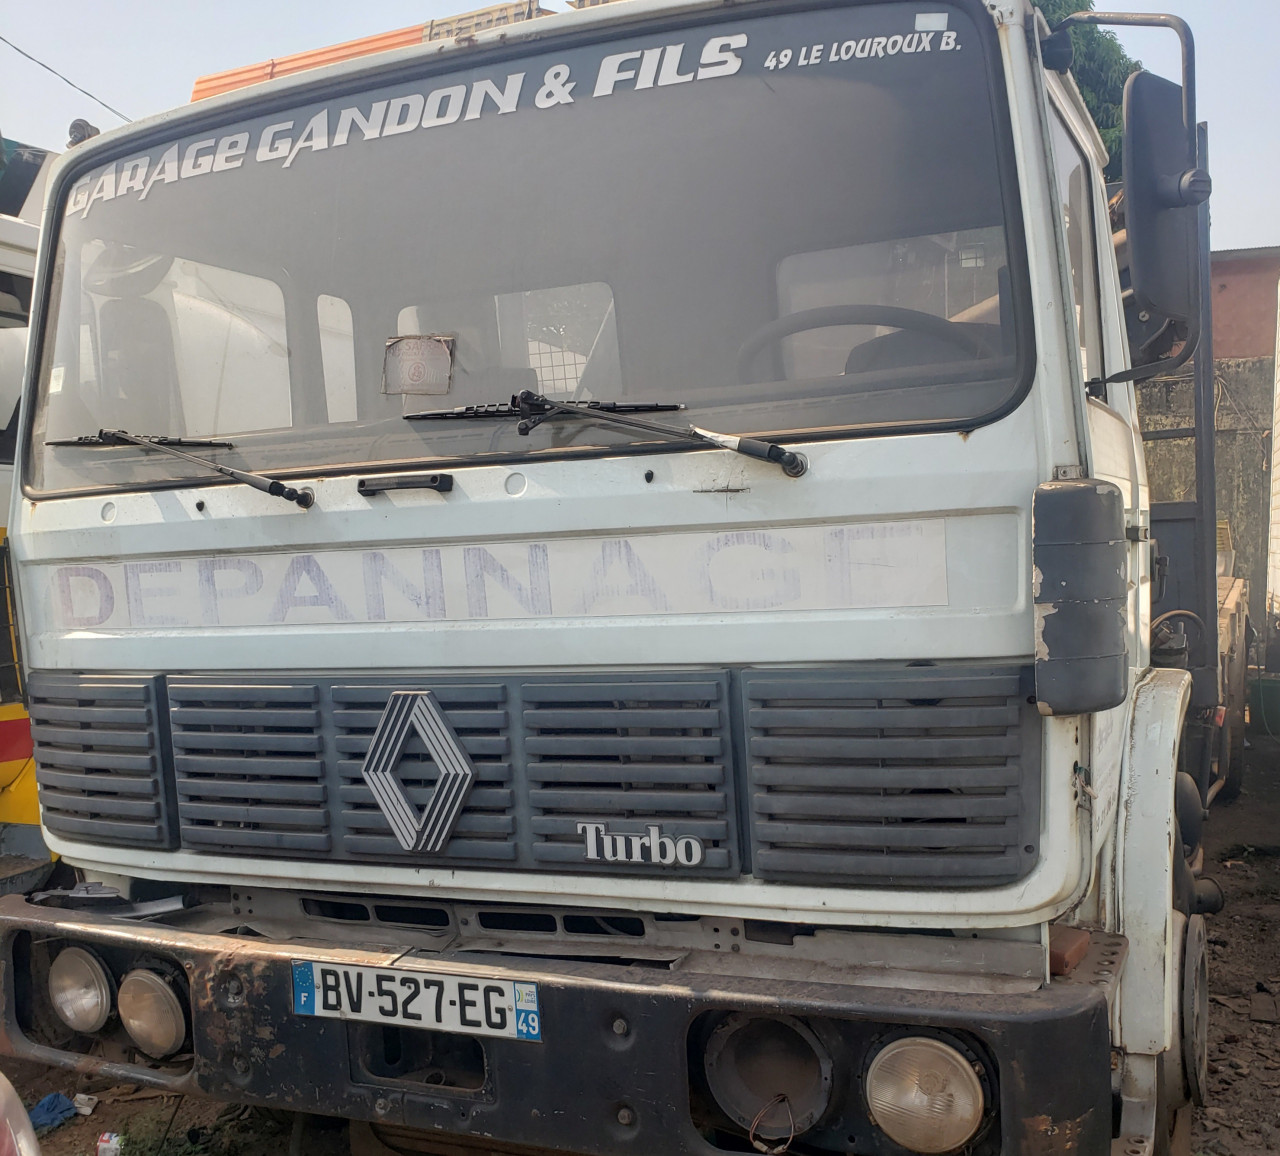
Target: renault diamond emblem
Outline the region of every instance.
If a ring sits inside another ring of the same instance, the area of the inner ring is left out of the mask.
[[[477,773],[431,691],[398,691],[392,693],[372,739],[361,772],[400,844],[407,851],[438,853],[445,846],[464,807],[466,797]],[[416,730],[438,769],[438,776],[431,797],[420,814],[408,797],[396,773],[411,735]]]

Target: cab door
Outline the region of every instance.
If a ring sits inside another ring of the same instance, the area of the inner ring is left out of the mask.
[[[1128,590],[1126,632],[1130,689],[1140,680],[1149,663],[1150,558],[1148,497],[1134,389],[1130,382],[1107,382],[1107,378],[1126,369],[1128,356],[1119,283],[1102,172],[1107,159],[1103,145],[1077,94],[1056,75],[1049,75],[1049,125],[1061,229],[1062,257],[1071,295],[1067,312],[1073,332],[1087,432],[1086,475],[1113,483],[1123,495],[1128,546]],[[1104,836],[1116,804],[1119,772],[1128,725],[1129,701],[1091,717],[1087,773],[1098,801],[1091,806],[1095,843]]]
[[[1050,129],[1059,207],[1062,216],[1064,253],[1072,296],[1070,312],[1079,362],[1089,442],[1088,475],[1114,483],[1123,493],[1129,539],[1129,604],[1125,629],[1132,683],[1148,663],[1147,621],[1149,614],[1149,548],[1148,499],[1133,385],[1128,382],[1105,383],[1108,376],[1127,368],[1126,341],[1102,170],[1106,154],[1091,122],[1056,75],[1050,78]]]

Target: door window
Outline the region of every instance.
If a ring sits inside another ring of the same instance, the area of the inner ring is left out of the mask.
[[[1059,117],[1055,115],[1051,122],[1057,174],[1057,189],[1070,269],[1076,330],[1083,374],[1086,382],[1103,377],[1099,297],[1090,169],[1084,154]]]

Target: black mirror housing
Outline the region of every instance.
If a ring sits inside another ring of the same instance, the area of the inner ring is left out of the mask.
[[[1192,327],[1199,310],[1198,291],[1200,268],[1197,207],[1208,198],[1211,186],[1209,175],[1197,166],[1197,158],[1190,153],[1182,87],[1147,71],[1135,72],[1126,83],[1123,101],[1123,161],[1130,282],[1138,309]]]

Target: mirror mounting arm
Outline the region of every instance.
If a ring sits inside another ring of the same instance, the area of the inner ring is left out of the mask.
[[[1195,158],[1198,154],[1195,76],[1195,49],[1193,35],[1187,23],[1177,16],[1155,13],[1150,14],[1082,11],[1067,16],[1052,29],[1053,34],[1083,24],[1113,26],[1168,27],[1177,34],[1181,43],[1183,122],[1187,137],[1187,155]]]
[[[1176,177],[1161,177],[1158,182],[1159,191],[1165,206],[1171,208],[1192,207],[1200,205],[1209,199],[1212,189],[1211,177],[1207,171],[1199,167],[1195,167],[1186,170]]]
[[[1198,342],[1188,339],[1174,356],[1136,366],[1110,374],[1100,379],[1093,379],[1086,385],[1096,385],[1100,390],[1111,384],[1129,381],[1139,382],[1157,376],[1167,374],[1185,364],[1194,353]]]

